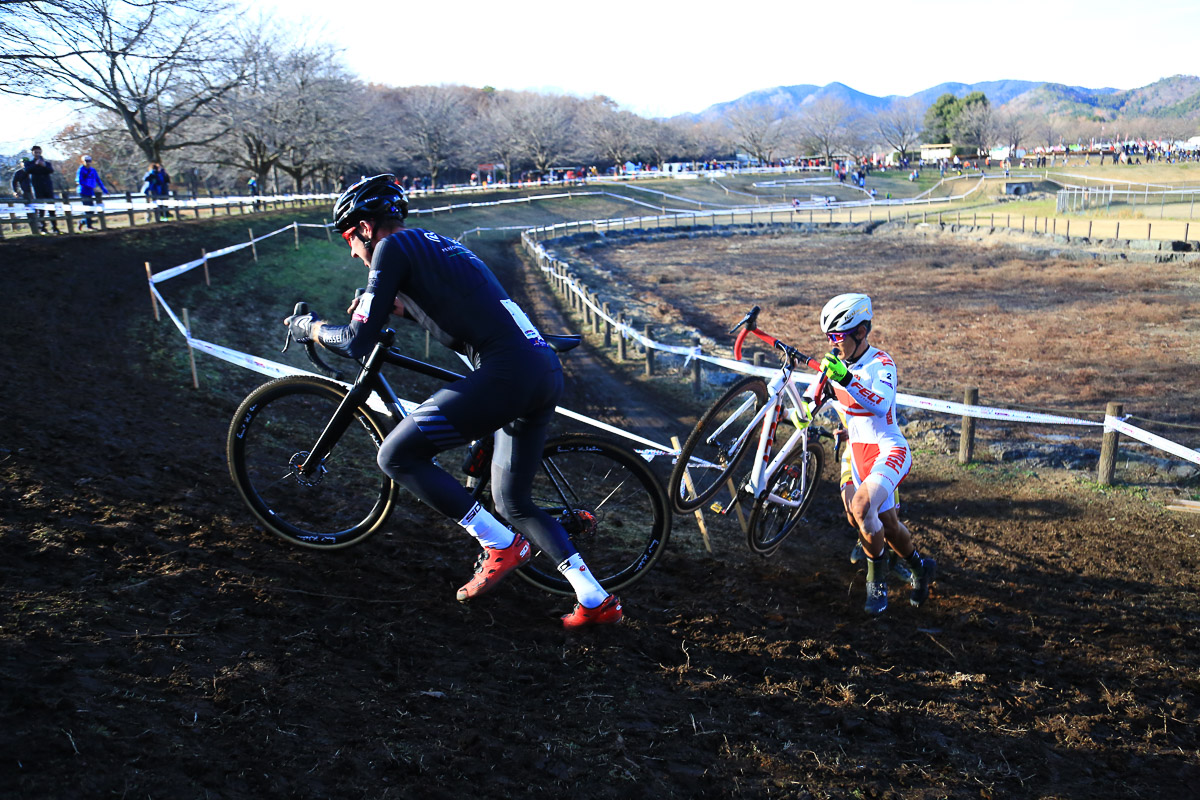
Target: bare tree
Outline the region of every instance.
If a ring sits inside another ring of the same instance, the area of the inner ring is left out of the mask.
[[[996,121],[989,103],[985,101],[965,104],[957,115],[955,140],[972,149],[978,154],[984,155],[996,139]]]
[[[0,24],[0,92],[74,103],[107,111],[119,119],[147,160],[160,161],[165,152],[211,141],[223,133],[206,126],[203,134],[189,134],[189,129],[217,101],[245,80],[244,63],[224,24],[229,6],[221,0],[76,0],[72,2],[6,2]]]
[[[536,171],[545,172],[552,168],[556,162],[573,154],[577,137],[579,101],[566,96],[520,93],[513,98],[509,113],[514,139],[521,155],[529,160]]]
[[[515,163],[520,157],[521,147],[514,125],[515,107],[519,101],[516,93],[485,90],[479,106],[470,137],[475,151],[487,158],[500,163],[507,180],[512,180]]]
[[[697,146],[693,132],[685,123],[675,120],[644,120],[640,133],[646,151],[650,153],[654,162],[661,169],[666,161],[671,158],[685,158],[698,157]]]
[[[846,145],[852,131],[859,126],[858,116],[854,109],[842,100],[831,97],[825,97],[808,104],[803,110],[798,121],[798,131],[804,146],[808,151],[824,155],[827,166],[833,171],[833,156]]]
[[[1032,129],[1031,120],[1026,116],[1008,111],[1002,110],[995,114],[995,126],[997,141],[1008,148],[1009,159],[1015,159],[1017,151],[1029,136]]]
[[[734,137],[737,146],[762,165],[772,161],[776,152],[788,142],[791,131],[790,120],[778,107],[765,104],[735,108],[728,116],[727,120]]]
[[[902,159],[908,157],[909,152],[919,145],[924,126],[924,113],[919,100],[911,98],[894,104],[876,115],[874,119],[874,127],[881,141],[900,153]]]
[[[596,96],[583,106],[580,122],[584,139],[600,158],[615,163],[618,167],[637,157],[641,140],[640,134],[645,120],[628,111],[619,110],[615,102],[605,96]]]
[[[469,132],[472,115],[472,93],[479,91],[461,86],[412,86],[386,92],[384,109],[385,129],[393,131],[392,142],[395,148],[410,158],[418,169],[428,174],[435,188],[446,169],[460,165],[468,152],[470,143]]]

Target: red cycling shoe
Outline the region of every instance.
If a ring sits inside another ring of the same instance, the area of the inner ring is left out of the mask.
[[[617,624],[624,618],[621,603],[616,596],[610,594],[597,608],[587,608],[576,602],[572,612],[561,617],[564,628],[572,629],[595,625]]]
[[[465,602],[492,591],[512,571],[531,560],[533,556],[531,546],[523,536],[517,534],[512,544],[505,548],[484,548],[477,561],[473,578],[457,591],[456,597],[459,602]]]

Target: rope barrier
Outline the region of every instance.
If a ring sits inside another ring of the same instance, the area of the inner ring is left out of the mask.
[[[1026,423],[1102,427],[1106,432],[1115,431],[1193,463],[1200,464],[1200,452],[1128,424],[1129,417],[1119,418],[1106,414],[1103,422],[1011,409],[971,405],[898,392],[896,404],[958,416]],[[294,222],[273,232],[208,253],[202,257],[147,276],[149,288],[157,303],[161,305],[191,347],[223,360],[275,377],[297,374],[316,374],[194,338],[184,323],[169,306],[157,288],[157,284],[187,272],[215,258],[235,252],[299,226],[325,228],[329,226]],[[578,298],[577,302],[614,327],[622,337],[636,341],[647,348],[683,356],[687,365],[694,359],[739,373],[772,377],[777,370],[773,368],[758,367],[731,359],[704,354],[698,346],[684,347],[671,345],[651,339],[610,315],[583,290],[579,281],[564,275],[560,281]],[[607,230],[626,221],[609,219],[566,223],[550,226],[522,228],[521,240],[544,274],[550,274],[554,261],[537,238],[574,226],[578,232],[586,226],[597,230],[602,226]],[[653,448],[653,453],[643,453],[644,457],[678,452],[677,448],[647,439],[570,410],[558,407],[560,414]],[[604,192],[578,192],[546,196],[465,204],[456,207],[483,206],[554,198],[608,194]],[[682,214],[697,218],[715,218],[716,212],[688,211],[672,212],[675,217]],[[801,375],[796,377],[799,383],[808,383],[813,378]],[[643,205],[649,205],[621,195],[610,195]],[[373,402],[382,407],[382,401],[373,396]],[[760,215],[769,209],[754,208]],[[404,400],[405,408],[416,406]],[[748,206],[741,213],[752,213]],[[641,225],[646,218],[636,218]]]
[[[201,258],[149,275],[148,280],[150,291],[186,340],[189,347],[225,361],[271,377],[282,377],[292,375],[306,375],[324,377],[308,370],[301,369],[195,338],[187,327],[166,301],[159,290],[157,284],[182,274],[204,263],[205,259]],[[566,408],[556,407],[556,413],[646,446],[649,451],[638,451],[643,458],[650,460],[658,455],[678,453],[677,449],[645,438]],[[207,253],[207,260],[244,249],[256,243],[295,228],[303,223],[292,222],[276,231],[256,237],[252,240]],[[380,397],[373,392],[367,404],[385,415],[390,413]],[[401,405],[409,412],[420,404],[401,398]],[[336,381],[348,388],[352,384]],[[311,227],[328,227],[320,224]]]
[[[1137,440],[1196,464],[1200,465],[1200,450],[1192,450],[1131,425],[1127,421],[1105,414],[1103,422],[1023,410],[972,405],[897,392],[896,399],[897,405],[959,416],[999,421],[1091,427],[1101,428],[1105,431],[1119,431]],[[592,313],[613,327],[623,338],[635,340],[645,347],[659,351],[685,356],[685,365],[696,359],[739,373],[770,378],[778,371],[774,368],[758,367],[729,359],[703,354],[699,347],[680,347],[652,340],[605,311],[603,307],[592,300],[578,279],[566,274],[557,274],[555,279],[576,296],[574,302],[589,309]],[[543,238],[544,234],[551,233],[560,228],[562,224],[529,229],[522,234],[522,243],[546,277],[553,272],[555,263],[567,264],[548,255],[543,243],[557,237]],[[607,226],[611,221],[594,220],[582,224]],[[810,383],[813,377],[797,376],[797,382]]]

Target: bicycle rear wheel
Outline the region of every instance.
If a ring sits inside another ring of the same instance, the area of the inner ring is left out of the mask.
[[[352,421],[314,475],[302,477],[297,469],[335,413],[347,392],[339,383],[316,377],[290,376],[261,385],[243,401],[233,418],[227,437],[227,460],[235,486],[258,520],[273,533],[299,546],[322,549],[336,549],[356,544],[375,532],[391,512],[397,495],[396,485],[376,466],[377,451],[387,431],[384,423],[365,407],[354,408]]]
[[[736,441],[769,398],[766,382],[760,377],[746,377],[733,385],[706,411],[688,437],[671,474],[668,490],[674,509],[681,513],[692,512],[708,501],[724,486],[748,451],[752,434],[738,446]]]
[[[670,536],[671,516],[665,492],[645,461],[633,450],[611,440],[588,434],[566,434],[549,439],[544,447],[542,468],[534,482],[533,501],[562,524],[595,577],[610,593],[628,586],[643,577],[660,557]],[[573,589],[549,557],[538,550],[536,557],[517,572],[523,579],[547,592],[574,596]]]
[[[772,555],[792,532],[811,505],[824,468],[825,451],[818,441],[807,441],[804,449],[797,449],[775,473],[765,494],[755,500],[747,528],[747,541],[751,550],[765,556]],[[770,499],[771,493],[800,504],[796,506],[789,506]]]

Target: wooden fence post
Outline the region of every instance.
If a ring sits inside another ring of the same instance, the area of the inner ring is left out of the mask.
[[[1106,430],[1103,435],[1101,452],[1098,469],[1098,482],[1103,485],[1112,485],[1118,448],[1119,432]],[[1120,417],[1123,411],[1123,404],[1119,403],[1109,402],[1106,408],[1106,416]]]
[[[182,317],[186,334],[189,359],[194,389],[199,389],[197,372],[195,363],[194,352],[191,342],[191,334],[188,310],[185,306],[182,310]]]
[[[73,215],[70,205],[70,199],[69,192],[65,190],[62,193],[62,198],[65,210],[64,215],[65,217],[67,230],[69,234],[75,234],[75,229]]]
[[[961,424],[960,443],[958,458],[959,463],[964,465],[971,462],[973,455],[975,427],[975,417],[963,415]],[[978,405],[978,389],[973,387],[965,389],[963,404],[970,406]]]
[[[206,248],[202,248],[202,253],[203,267],[206,285],[207,286],[211,286],[211,285]]]
[[[625,336],[623,331],[618,333],[617,344],[617,350],[618,348],[617,359],[620,362],[626,360],[627,350],[627,345]],[[618,323],[623,325],[626,321],[624,311],[618,315]]]
[[[692,358],[692,386],[694,394],[699,394],[701,389],[701,360],[694,354]],[[700,337],[696,334],[692,339],[692,344],[698,354],[701,342]]]
[[[248,229],[250,244],[252,251],[254,262],[258,264],[258,259],[256,245],[252,229]]]
[[[148,261],[145,264],[145,269],[148,281],[153,313],[156,322],[160,320],[157,299],[154,292],[151,267]]]
[[[294,250],[297,251],[299,250],[299,241],[298,222],[294,221],[293,223],[294,239]]]
[[[592,323],[592,333],[596,334],[600,333],[601,325],[601,315],[593,309],[591,309]],[[592,292],[589,296],[592,306],[599,307],[599,300],[598,293]]]
[[[604,336],[603,345],[606,349],[612,345],[612,325],[610,321],[611,315],[610,304],[606,302],[601,306],[604,313]]]
[[[702,510],[698,508],[694,512],[701,535],[707,552],[711,553],[712,551],[707,529]],[[685,469],[684,476],[684,486],[693,496],[696,493],[689,472]],[[678,436],[671,436],[671,443],[676,452],[680,451],[682,447]]]
[[[127,206],[127,213],[130,227],[132,228],[136,225],[135,216],[132,205],[132,197],[130,192],[125,192],[125,198]]]
[[[645,375],[649,376],[653,375],[654,369],[654,348],[647,343],[645,347]],[[652,328],[650,324],[645,324],[643,330],[643,334],[648,341],[652,336]]]

